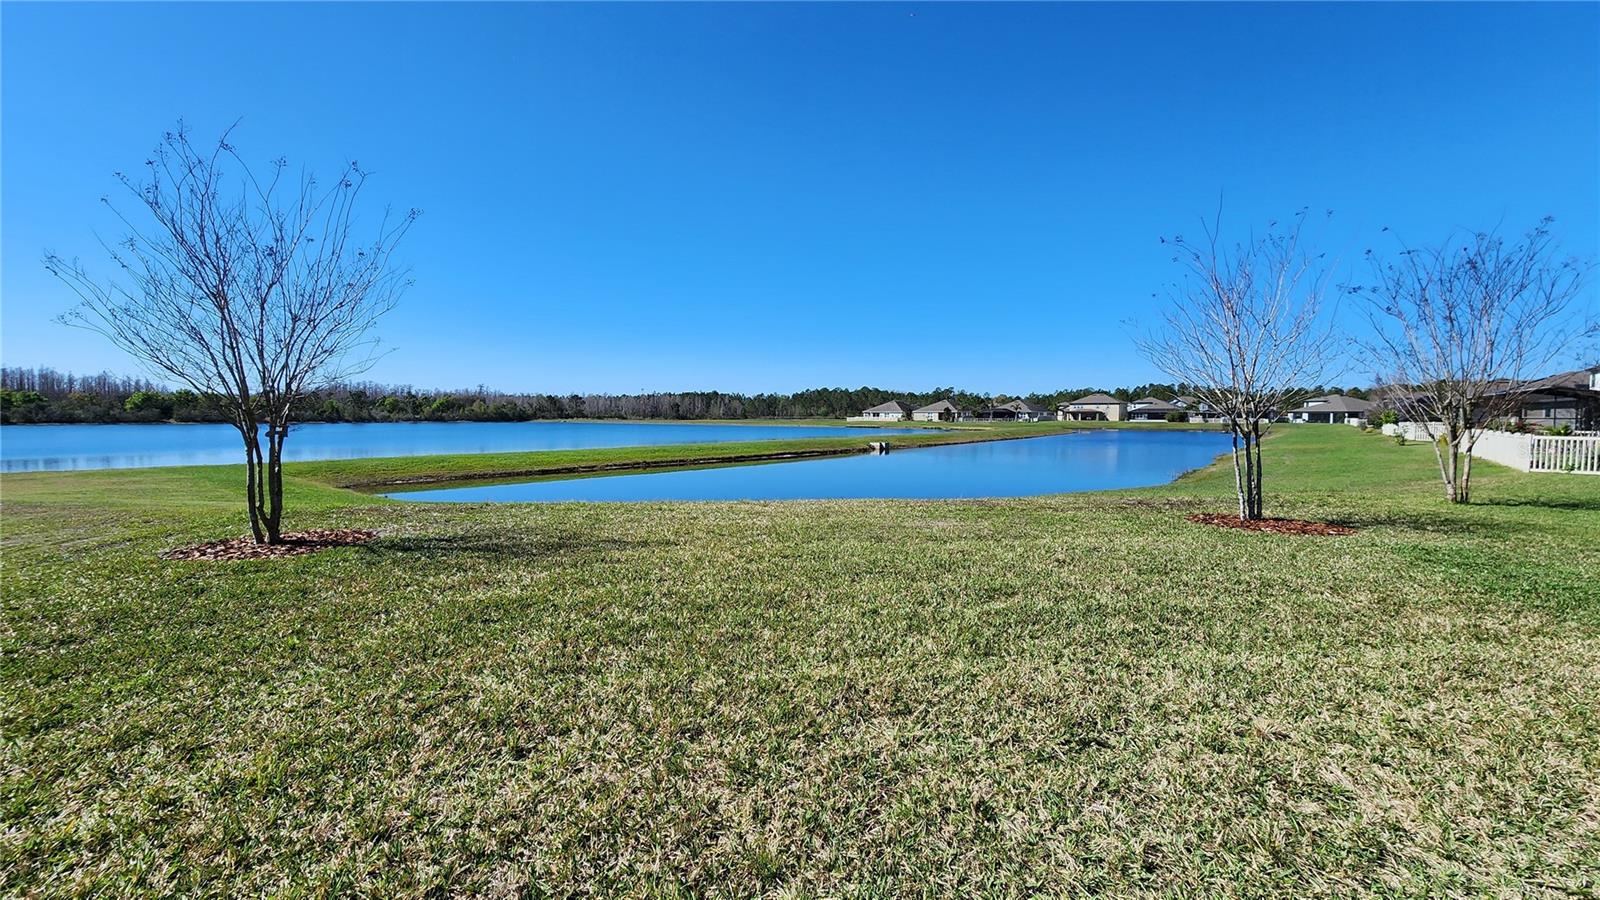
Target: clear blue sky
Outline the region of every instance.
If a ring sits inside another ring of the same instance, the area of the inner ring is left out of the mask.
[[[1337,211],[1323,238],[1332,254],[1354,262],[1385,224],[1427,241],[1455,226],[1520,228],[1550,213],[1567,248],[1589,257],[1600,251],[1600,5],[835,5],[5,4],[3,8],[3,237],[3,356],[8,365],[133,369],[97,337],[52,323],[72,298],[38,263],[43,249],[99,260],[93,234],[117,231],[98,202],[180,116],[203,137],[242,117],[235,143],[261,161],[281,155],[328,173],[350,158],[378,172],[371,197],[427,210],[404,250],[419,283],[381,329],[391,353],[371,376],[435,388],[478,384],[552,392],[663,389],[789,390],[815,385],[954,386],[999,393],[1137,382],[1159,376],[1127,343],[1121,323],[1148,315],[1173,268],[1156,237],[1186,230],[1226,192],[1228,219],[1242,227],[1307,206]]]

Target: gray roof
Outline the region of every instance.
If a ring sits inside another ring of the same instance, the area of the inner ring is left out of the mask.
[[[1130,404],[1130,408],[1136,406],[1141,411],[1178,411],[1179,408],[1170,403],[1154,397],[1146,397],[1134,401]]]
[[[1527,382],[1519,386],[1520,390],[1530,392],[1554,390],[1576,391],[1590,393],[1590,376],[1597,371],[1600,367],[1586,368],[1553,375]]]
[[[1189,407],[1197,406],[1202,403],[1198,398],[1186,395],[1176,397],[1174,403]]]
[[[902,401],[898,400],[892,400],[867,409],[864,413],[883,412],[893,412],[906,413],[911,411],[911,407]]]
[[[1374,402],[1341,394],[1330,394],[1308,400],[1304,405],[1290,411],[1296,413],[1355,412],[1366,412],[1375,406]]]
[[[1014,400],[1001,405],[996,408],[1012,410],[1016,412],[1037,413],[1043,413],[1047,410],[1032,405],[1025,401],[1021,400]]]
[[[1062,406],[1078,404],[1089,405],[1117,405],[1125,402],[1104,393],[1093,393],[1072,400]]]
[[[960,412],[959,408],[954,404],[949,399],[937,401],[931,404],[917,408],[914,413],[929,412],[942,412],[946,411],[955,412]]]

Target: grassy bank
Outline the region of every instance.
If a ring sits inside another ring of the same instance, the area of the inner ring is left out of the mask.
[[[1269,512],[1362,525],[1351,538],[1308,538],[1232,532],[1188,524],[1186,512],[1229,508],[1231,473],[1213,468],[1157,490],[998,501],[486,506],[392,504],[330,486],[370,476],[439,471],[436,463],[309,464],[291,469],[293,526],[377,527],[378,543],[286,560],[221,565],[157,561],[159,548],[242,531],[233,473],[223,468],[0,477],[3,601],[0,892],[8,894],[273,893],[1000,894],[1158,891],[1177,894],[1594,893],[1600,825],[1600,479],[1479,468],[1478,504],[1453,509],[1438,499],[1430,451],[1335,427],[1305,426],[1268,443]]]

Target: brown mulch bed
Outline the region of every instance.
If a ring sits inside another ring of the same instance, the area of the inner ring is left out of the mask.
[[[1327,523],[1289,519],[1269,518],[1254,520],[1241,520],[1235,515],[1211,513],[1197,513],[1187,517],[1189,521],[1201,524],[1245,530],[1284,534],[1309,535],[1352,535],[1358,530],[1352,527]]]
[[[216,561],[278,558],[308,554],[335,547],[365,544],[378,536],[375,531],[351,529],[314,529],[283,534],[284,543],[270,545],[258,544],[249,536],[172,549],[159,554],[161,558],[171,560],[199,560]]]

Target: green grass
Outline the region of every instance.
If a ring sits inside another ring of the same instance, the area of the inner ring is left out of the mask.
[[[378,543],[289,560],[227,564],[160,562],[158,549],[244,530],[229,469],[10,476],[0,479],[4,619],[0,627],[0,894],[262,894],[1019,895],[1028,894],[1595,894],[1600,836],[1600,479],[1478,467],[1477,504],[1450,508],[1438,496],[1430,451],[1331,426],[1302,426],[1268,442],[1268,513],[1361,524],[1351,538],[1284,537],[1192,526],[1187,512],[1229,508],[1231,472],[1214,467],[1157,490],[996,501],[487,506],[390,503],[328,486],[360,466],[295,467],[290,526],[374,526]]]

